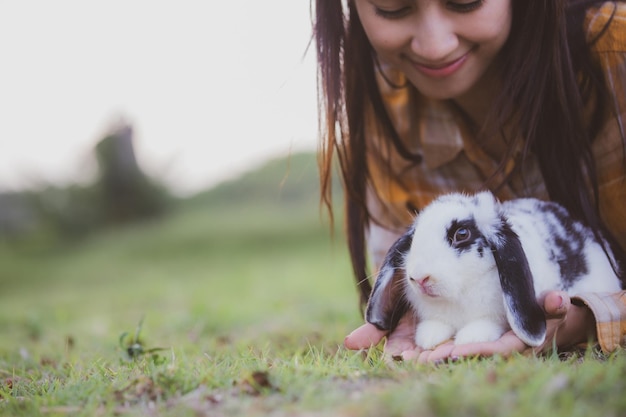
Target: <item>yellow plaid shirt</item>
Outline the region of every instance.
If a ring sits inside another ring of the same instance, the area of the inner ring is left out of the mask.
[[[452,191],[474,192],[484,188],[486,179],[493,179],[486,186],[493,187],[502,180],[502,175],[493,177],[499,163],[482,150],[453,105],[420,97],[411,97],[408,88],[392,88],[380,78],[379,84],[387,109],[403,143],[412,152],[423,156],[421,163],[413,163],[402,158],[382,136],[376,134],[375,127],[370,128],[368,162],[372,178],[372,191],[367,203],[376,222],[371,223],[368,232],[368,246],[374,265],[379,266],[387,250],[413,218],[412,208],[424,207],[439,194]],[[626,6],[620,3],[608,31],[601,36],[593,46],[593,54],[604,70],[620,116],[609,118],[593,144],[593,150],[598,170],[601,216],[622,246],[626,250],[626,160],[620,134],[620,123],[626,130]],[[626,291],[615,294],[579,294],[574,301],[586,303],[596,317],[599,344],[605,352],[613,351],[619,346],[626,346]],[[536,160],[530,155],[522,162],[519,151],[506,165],[504,175],[513,174],[507,185],[493,192],[502,200],[531,196],[542,199],[549,198]],[[589,37],[599,32],[613,12],[615,7],[611,2],[588,12],[586,23]],[[394,84],[402,85],[405,81],[403,74],[385,70],[386,77],[393,79]],[[393,168],[394,175],[387,175],[387,164]],[[523,179],[519,174],[520,170],[525,172]]]

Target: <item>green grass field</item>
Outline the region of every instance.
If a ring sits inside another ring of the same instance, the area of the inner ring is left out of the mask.
[[[291,172],[287,186],[280,187],[286,167],[280,164],[266,176],[257,173],[185,203],[167,217],[116,230],[109,230],[73,243],[51,248],[18,249],[6,244],[0,248],[0,415],[13,416],[525,416],[625,416],[626,412],[626,354],[619,352],[608,358],[591,353],[565,360],[555,357],[470,360],[439,366],[384,362],[379,348],[366,354],[346,351],[341,345],[344,335],[361,323],[347,255],[339,227],[334,241],[318,209],[316,192],[298,171]],[[135,352],[145,351],[130,360],[127,349],[142,322]],[[264,185],[249,185],[250,178],[264,178]],[[264,198],[242,197],[264,190]]]

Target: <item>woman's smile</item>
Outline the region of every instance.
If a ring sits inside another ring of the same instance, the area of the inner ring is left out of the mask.
[[[412,65],[420,72],[428,77],[439,78],[447,77],[455,73],[462,68],[469,57],[471,50],[458,58],[444,63],[422,63],[411,60]]]

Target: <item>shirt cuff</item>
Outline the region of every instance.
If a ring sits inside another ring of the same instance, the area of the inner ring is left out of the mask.
[[[578,294],[571,299],[574,304],[584,304],[591,310],[595,318],[598,341],[600,347],[604,353],[609,353],[626,344],[626,291],[615,293],[586,293]]]

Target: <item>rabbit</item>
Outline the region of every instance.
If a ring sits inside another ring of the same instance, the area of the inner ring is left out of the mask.
[[[494,341],[510,329],[527,345],[535,347],[543,344],[546,337],[545,315],[537,300],[538,295],[550,290],[562,290],[571,295],[583,292],[612,292],[621,290],[620,271],[607,242],[600,244],[591,230],[572,218],[564,208],[556,203],[529,198],[499,202],[491,192],[483,191],[475,194],[453,193],[440,196],[422,210],[408,229],[391,247],[380,269],[366,309],[366,320],[381,330],[392,330],[406,310],[413,310],[418,319],[415,335],[416,346],[425,349],[430,349],[453,337],[455,344]]]

